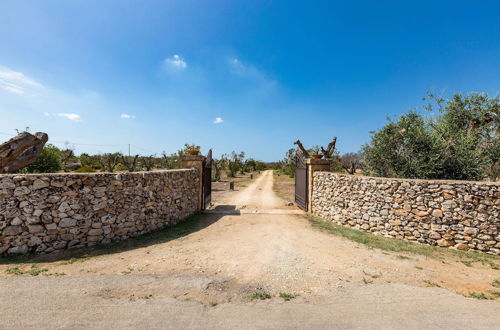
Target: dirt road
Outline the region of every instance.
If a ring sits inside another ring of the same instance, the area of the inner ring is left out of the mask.
[[[313,229],[305,216],[290,214],[291,209],[272,192],[272,171],[265,171],[246,188],[235,192],[222,192],[216,195],[214,213],[202,215],[199,229],[181,238],[143,247],[71,262],[60,261],[41,263],[36,267],[46,268],[51,276],[0,276],[0,307],[3,313],[0,328],[204,328],[441,328],[467,329],[497,328],[500,323],[500,303],[463,297],[455,292],[465,294],[491,289],[491,284],[500,274],[486,265],[467,266],[454,260],[439,260],[411,255],[400,255],[367,248],[363,245]],[[9,265],[0,265],[0,274],[5,274]],[[251,211],[227,214],[224,210]],[[252,214],[258,210],[275,211],[262,214]],[[18,265],[23,270],[30,265]]]

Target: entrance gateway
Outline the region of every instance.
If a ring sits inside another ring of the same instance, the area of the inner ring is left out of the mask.
[[[295,173],[295,204],[301,209],[308,212],[308,167],[306,163],[307,155],[299,148],[297,148],[295,159],[296,164]]]

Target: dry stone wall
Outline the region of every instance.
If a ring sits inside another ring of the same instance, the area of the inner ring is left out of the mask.
[[[494,183],[450,181],[434,181],[376,178],[338,174],[329,172],[314,172],[312,206],[313,213],[343,225],[391,237],[446,247],[452,247],[462,250],[478,250],[498,255],[500,254],[500,184]]]
[[[146,233],[180,221],[196,212],[198,203],[200,178],[194,169],[113,174],[109,173],[6,175],[0,175],[0,253],[25,253],[29,252],[46,253],[67,248],[88,246],[120,240]]]

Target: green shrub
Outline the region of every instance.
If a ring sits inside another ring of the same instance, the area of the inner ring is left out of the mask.
[[[371,141],[363,147],[363,158],[364,169],[367,174],[378,176],[406,178],[432,179],[481,180],[488,176],[494,182],[500,174],[500,97],[490,98],[485,94],[473,93],[465,96],[457,94],[447,101],[432,95],[427,98],[435,102],[439,111],[428,116],[414,110],[389,123],[377,132],[372,132]],[[427,105],[424,110],[434,111],[433,105]]]
[[[86,165],[84,166],[83,166],[74,171],[74,172],[79,173],[83,173],[94,172],[96,171],[92,166]]]
[[[49,144],[44,146],[41,153],[39,158],[34,164],[30,165],[25,168],[20,171],[26,173],[52,173],[60,171],[62,167],[60,159],[61,157],[61,150],[56,147]]]

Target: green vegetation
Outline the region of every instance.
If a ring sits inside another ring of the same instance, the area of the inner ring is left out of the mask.
[[[426,99],[432,102],[423,109],[432,115],[428,116],[415,110],[403,115],[395,121],[391,121],[379,131],[373,133],[371,141],[363,147],[363,166],[366,173],[371,175],[387,177],[432,179],[481,180],[488,176],[494,182],[500,175],[500,97],[490,98],[485,94],[472,93],[468,95],[455,94],[451,99],[447,100],[431,95]]]
[[[21,170],[20,173],[52,173],[61,171],[70,172],[81,173],[127,171],[131,172],[140,171],[149,171],[157,169],[178,169],[182,167],[182,163],[181,158],[191,150],[195,150],[200,151],[200,145],[186,143],[183,148],[169,155],[164,151],[160,157],[153,155],[149,155],[141,156],[137,154],[128,156],[118,152],[95,155],[91,155],[87,153],[83,153],[79,156],[75,155],[73,148],[67,144],[63,150],[49,143],[43,148],[40,157],[37,162]],[[243,174],[248,172],[266,169],[266,164],[251,158],[245,159],[245,152],[237,153],[233,152],[229,155],[223,155],[218,159],[213,159],[213,178],[216,182],[220,180],[221,171],[225,170],[231,178],[239,172]]]
[[[42,173],[57,172],[62,170],[62,164],[61,159],[63,155],[62,151],[53,145],[47,144],[43,148],[39,158],[35,163],[26,167],[21,170],[21,172],[26,173]]]
[[[6,270],[6,273],[12,275],[22,275],[27,274],[33,276],[37,276],[43,273],[49,272],[47,268],[39,268],[39,266],[35,264],[32,264],[29,270],[26,271],[22,269],[18,266],[11,267]]]
[[[28,271],[26,273],[32,276],[38,276],[39,274],[47,272],[49,270],[46,268],[39,268],[38,265],[33,264],[32,266],[31,264],[31,269]]]
[[[73,257],[69,259],[62,261],[61,264],[66,265],[72,264],[78,262],[83,262],[90,259],[91,257],[91,256],[87,254],[83,254],[83,255],[75,257]]]
[[[465,297],[468,297],[481,300],[485,300],[492,299],[483,293],[470,293],[470,294]]]
[[[24,274],[24,270],[23,272],[18,266],[13,266],[15,267],[10,267],[6,269],[6,273],[12,275],[20,275]]]
[[[341,236],[358,243],[363,244],[370,248],[374,248],[386,251],[390,251],[400,253],[408,253],[425,256],[433,258],[439,258],[444,255],[452,255],[459,258],[461,261],[476,262],[489,266],[493,269],[500,269],[500,257],[484,253],[471,251],[465,251],[450,249],[443,249],[438,247],[420,244],[378,236],[373,234],[335,224],[315,216],[307,216],[308,220],[314,228],[336,235]]]
[[[423,280],[422,282],[426,284],[426,286],[431,287],[441,287],[440,285],[436,283],[429,280]]]
[[[287,293],[280,292],[279,295],[279,297],[283,299],[285,301],[289,301],[297,297],[299,295],[295,294]]]
[[[496,279],[492,282],[492,286],[496,288],[500,288],[500,279]]]
[[[96,171],[93,167],[89,165],[84,165],[86,166],[83,166],[74,171],[74,172],[79,173],[85,173],[92,172],[96,172]]]
[[[247,299],[251,301],[256,300],[264,300],[272,298],[270,297],[272,296],[268,293],[263,291],[258,291],[246,296]]]

